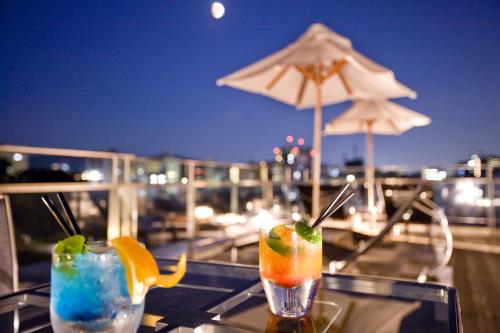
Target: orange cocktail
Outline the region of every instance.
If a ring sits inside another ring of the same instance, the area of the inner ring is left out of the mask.
[[[322,241],[320,232],[311,228],[304,221],[293,225],[279,225],[268,231],[261,231],[259,245],[259,258],[260,274],[271,310],[275,315],[286,317],[301,317],[307,315],[311,309],[321,276],[322,266]]]

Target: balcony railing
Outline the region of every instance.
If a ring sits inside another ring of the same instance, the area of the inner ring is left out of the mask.
[[[295,196],[288,195],[298,186],[310,186],[310,180],[307,168],[300,170],[286,164],[268,163],[228,163],[178,158],[174,156],[164,156],[155,158],[112,152],[5,145],[0,145],[0,156],[9,164],[4,175],[0,174],[0,194],[22,195],[55,192],[71,193],[76,196],[80,193],[107,193],[105,208],[106,237],[111,238],[121,235],[137,236],[139,227],[139,215],[150,203],[147,198],[149,191],[165,191],[167,197],[181,198],[176,208],[181,213],[179,218],[185,225],[187,238],[194,238],[196,229],[196,208],[214,192],[222,198],[218,202],[227,201],[221,210],[232,213],[240,213],[252,199],[259,198],[266,202],[271,202],[279,196],[285,201],[294,200]],[[431,187],[434,201],[443,206],[450,221],[467,223],[471,221],[494,228],[498,225],[497,212],[500,202],[498,194],[500,179],[496,173],[500,165],[499,160],[491,160],[486,163],[461,165],[443,168],[387,166],[377,168],[377,188],[379,209],[383,210],[387,200],[397,201],[407,190],[417,186],[423,178]],[[334,187],[349,181],[361,194],[364,190],[363,167],[352,167],[344,168],[324,166],[322,173],[322,185]],[[51,179],[26,175],[26,170],[51,170],[65,175],[65,180]],[[253,193],[247,194],[244,199],[240,193],[246,189],[252,189]]]

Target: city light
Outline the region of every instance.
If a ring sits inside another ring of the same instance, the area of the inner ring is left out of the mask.
[[[240,170],[238,167],[234,166],[231,166],[229,170],[229,177],[231,182],[234,183],[238,183],[240,179]]]
[[[338,177],[340,173],[340,170],[338,168],[334,168],[328,171],[328,172],[331,177]]]
[[[447,176],[447,175],[446,171],[441,170],[441,171],[435,168],[428,168],[430,169],[425,169],[423,172],[424,178],[425,180],[434,181],[439,181],[444,180]]]
[[[227,214],[223,214],[214,216],[214,222],[227,226],[237,224],[243,224],[247,222],[247,218],[245,216],[234,213],[225,213]]]
[[[249,218],[248,222],[252,224],[255,226],[259,227],[259,229],[265,230],[269,230],[273,228],[278,222],[271,214],[271,213],[266,210],[261,209],[256,215],[255,215]]]
[[[476,204],[478,200],[482,199],[483,194],[483,190],[476,186],[472,180],[464,180],[457,183],[455,187],[455,191],[454,202],[457,204],[462,204],[471,205]]]
[[[85,181],[97,182],[102,180],[103,178],[103,176],[101,172],[97,170],[87,170],[83,172],[81,176],[81,179]]]
[[[177,172],[173,170],[170,170],[166,172],[166,175],[168,182],[174,182],[176,180],[177,176]]]
[[[353,174],[350,174],[346,176],[346,180],[349,182],[354,182],[356,178]]]
[[[297,155],[299,152],[300,151],[298,147],[296,146],[294,146],[291,150],[291,152],[292,154]]]
[[[412,215],[412,211],[410,210],[406,212],[402,215],[403,220],[407,221],[410,220],[410,219]]]
[[[280,155],[276,155],[275,158],[276,162],[280,163],[281,162],[283,161],[283,157]]]
[[[281,154],[282,151],[281,150],[279,147],[275,147],[273,148],[273,152],[276,156],[277,155]]]
[[[478,177],[477,178],[481,177],[482,165],[480,157],[476,154],[475,154],[471,156],[471,158],[467,163],[469,167],[473,168],[473,171],[474,177]]]
[[[287,163],[291,165],[292,164],[294,163],[294,159],[295,159],[294,155],[291,153],[290,152],[287,156]]]
[[[315,157],[316,155],[316,153],[314,149],[311,149],[310,151],[310,155],[311,157]]]
[[[301,146],[305,144],[305,140],[303,138],[299,138],[298,140],[298,144]]]
[[[13,153],[13,160],[17,162],[21,161],[23,159],[23,155],[19,153],[15,153],[14,155]]]
[[[289,135],[286,137],[286,141],[289,143],[292,143],[294,139],[293,136]]]
[[[212,15],[215,19],[219,19],[223,17],[225,13],[225,8],[223,4],[219,2],[213,2],[211,6],[211,11]]]
[[[70,169],[70,167],[68,163],[52,163],[51,168],[52,171],[57,171],[61,170],[65,172],[68,172]]]
[[[150,184],[154,185],[158,184],[158,175],[156,174],[151,174],[149,177]]]
[[[159,174],[157,178],[157,180],[158,184],[162,185],[166,184],[166,175],[164,174]]]
[[[214,214],[214,209],[208,206],[197,206],[194,211],[194,215],[196,219],[207,219],[211,218]]]
[[[186,177],[182,177],[181,180],[182,185],[183,184],[187,184],[188,182],[188,178]]]

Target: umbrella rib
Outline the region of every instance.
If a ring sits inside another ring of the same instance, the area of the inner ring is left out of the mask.
[[[316,81],[316,78],[313,72],[310,68],[306,68],[303,66],[296,65],[295,68],[301,73],[308,79],[314,81]]]
[[[324,76],[323,81],[325,81],[331,77],[336,74],[338,75],[348,95],[352,95],[352,91],[349,85],[347,80],[342,72],[343,68],[347,63],[348,62],[344,59],[343,58],[340,62],[332,61],[332,66],[327,74]]]
[[[289,65],[285,65],[281,71],[270,81],[266,87],[267,90],[271,90],[274,86],[286,73],[289,69]]]
[[[339,77],[340,78],[343,85],[347,93],[350,95],[352,94],[352,91],[349,85],[347,80],[344,75],[342,71],[342,68],[340,68],[338,73]]]
[[[391,126],[399,135],[401,132],[400,130],[391,118],[388,118],[388,121]]]
[[[346,60],[342,59],[341,61],[337,62],[334,60],[332,61],[332,65],[329,70],[323,78],[323,82],[324,81],[328,79],[334,75],[338,73],[340,74],[340,72],[343,66],[347,63]]]
[[[305,89],[306,86],[308,81],[306,76],[303,76],[303,77],[300,88],[299,93],[297,96],[296,105],[296,107],[299,107],[302,101],[304,95]]]

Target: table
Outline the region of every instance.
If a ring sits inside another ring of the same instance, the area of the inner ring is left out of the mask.
[[[189,261],[185,277],[178,286],[169,289],[155,288],[150,290],[146,298],[145,312],[139,333],[200,332],[222,333],[227,332],[385,332],[462,332],[458,296],[454,288],[439,285],[370,277],[324,274],[321,287],[317,297],[312,316],[301,321],[282,320],[270,314],[260,282],[258,267]],[[51,332],[49,309],[50,285],[46,284],[12,294],[0,297],[0,333],[18,332]],[[159,267],[166,267],[176,262],[168,260],[158,260]]]

